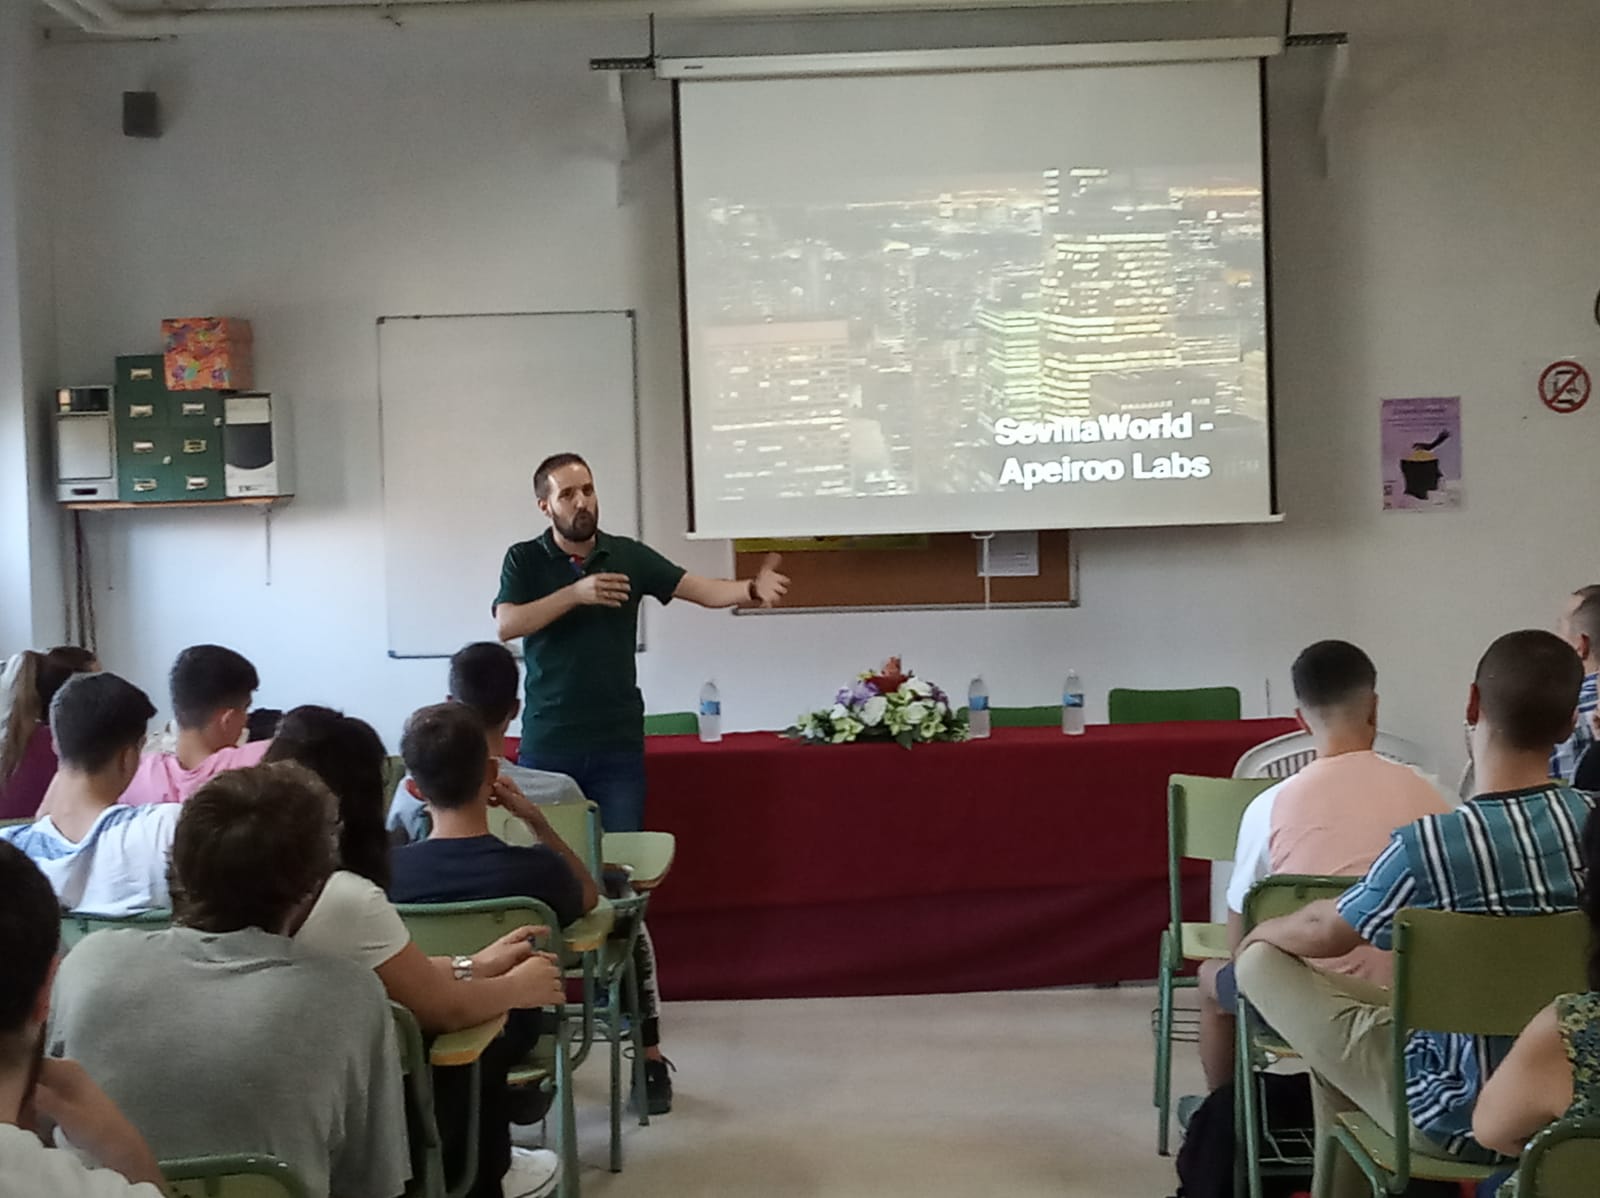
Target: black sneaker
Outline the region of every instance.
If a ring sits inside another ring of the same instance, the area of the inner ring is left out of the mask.
[[[671,1112],[673,1089],[669,1071],[675,1071],[675,1066],[664,1058],[657,1059],[647,1058],[644,1063],[646,1100],[648,1114],[652,1116],[663,1115]]]

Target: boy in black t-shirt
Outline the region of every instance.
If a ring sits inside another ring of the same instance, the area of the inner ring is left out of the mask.
[[[597,885],[579,856],[553,831],[538,807],[515,786],[501,779],[485,751],[486,735],[482,720],[466,705],[451,702],[424,708],[411,715],[400,746],[410,776],[405,785],[412,795],[425,803],[433,824],[430,839],[392,849],[389,895],[397,903],[432,903],[522,897],[544,902],[564,927],[594,908],[598,901]],[[520,1163],[510,1145],[509,1123],[518,1110],[504,1085],[507,1072],[531,1047],[539,1032],[535,1012],[513,1012],[506,1029],[480,1060],[481,1104],[478,1182],[468,1198],[541,1198],[557,1180],[551,1175],[524,1189],[518,1183]],[[532,846],[511,846],[489,833],[488,808],[492,802],[526,822],[539,843]],[[447,1110],[455,1105],[450,1088],[466,1070],[444,1070],[435,1076],[436,1107]],[[464,1147],[452,1126],[445,1146],[448,1169]],[[533,1121],[538,1115],[523,1112],[518,1121]]]

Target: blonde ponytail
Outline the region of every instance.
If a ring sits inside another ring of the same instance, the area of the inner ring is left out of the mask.
[[[20,765],[29,741],[38,725],[48,717],[41,709],[38,682],[44,656],[31,650],[26,650],[10,658],[0,673],[0,782],[8,781]]]

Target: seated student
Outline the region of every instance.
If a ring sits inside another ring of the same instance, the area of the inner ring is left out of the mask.
[[[401,751],[410,776],[405,784],[412,795],[427,803],[433,830],[429,839],[392,850],[390,896],[395,902],[448,902],[526,896],[546,903],[564,926],[596,907],[598,888],[583,861],[551,828],[537,805],[511,789],[496,787],[499,763],[485,756],[485,725],[471,709],[458,702],[421,708],[406,722]],[[529,826],[539,843],[533,846],[512,846],[489,833],[489,805],[502,806]]]
[[[1344,641],[1328,640],[1312,644],[1297,657],[1291,670],[1299,724],[1313,739],[1318,758],[1295,775],[1263,791],[1248,807],[1241,823],[1228,894],[1230,942],[1236,946],[1243,935],[1244,901],[1253,885],[1272,874],[1364,875],[1399,826],[1450,809],[1434,782],[1414,768],[1381,758],[1372,750],[1377,734],[1376,667],[1361,649]],[[1205,962],[1200,968],[1200,1053],[1208,1087],[1215,1089],[1233,1077],[1236,995],[1231,962]],[[1321,968],[1388,986],[1393,972],[1388,953],[1363,944],[1342,957],[1314,962]]]
[[[1578,719],[1571,736],[1555,748],[1550,760],[1550,776],[1574,783],[1577,767],[1587,748],[1595,742],[1594,720],[1600,703],[1600,688],[1596,685],[1600,676],[1600,583],[1582,588],[1570,596],[1561,618],[1559,628],[1560,634],[1583,661],[1584,675],[1578,706]]]
[[[426,957],[383,892],[389,881],[389,848],[383,825],[385,748],[376,732],[366,723],[325,707],[303,706],[290,711],[281,722],[266,761],[294,761],[314,771],[335,795],[339,809],[339,867],[330,877],[294,939],[308,948],[346,958],[375,971],[390,998],[412,1010],[424,1032],[451,1031],[481,1023],[512,1010],[559,1006],[566,1000],[561,968],[552,957],[534,952],[528,929],[517,929],[471,957]],[[553,1152],[512,1147],[510,1139],[510,1099],[505,1086],[505,1073],[531,1046],[531,1038],[518,1038],[514,1047],[493,1046],[480,1063],[479,1175],[490,1194],[529,1198],[551,1192],[559,1180],[560,1158]],[[443,1132],[454,1164],[455,1143],[465,1147],[465,1129],[446,1125]],[[439,1095],[449,1099],[457,1070],[438,1077]],[[436,1111],[447,1112],[453,1104],[436,1100]]]
[[[91,914],[122,915],[170,907],[167,882],[168,860],[179,810],[169,805],[134,809],[118,801],[140,763],[140,747],[155,709],[144,692],[112,673],[73,675],[57,693],[51,708],[51,729],[61,764],[45,795],[44,806],[49,812],[32,824],[0,830],[0,836],[31,857],[50,880],[63,909]]]
[[[392,1198],[401,1193],[410,1171],[399,1060],[393,1018],[382,987],[371,970],[297,946],[286,933],[302,919],[334,865],[335,801],[314,774],[290,762],[226,772],[208,782],[183,806],[171,854],[175,926],[158,932],[118,931],[86,936],[61,962],[54,993],[49,1055],[76,1058],[128,1115],[160,1159],[222,1153],[270,1154],[290,1164],[312,1194],[346,1198]]]
[[[133,1126],[76,1062],[42,1059],[60,936],[59,906],[49,883],[29,860],[9,845],[0,845],[0,958],[6,965],[0,972],[0,1194],[11,1196],[106,1198],[161,1198],[161,1177],[155,1158]],[[101,1167],[87,1167],[73,1153],[47,1147],[23,1115],[31,1111],[54,1125]]]
[[[451,658],[449,674],[450,698],[471,708],[485,726],[487,752],[498,770],[495,792],[515,798],[514,790],[539,805],[583,801],[585,796],[575,781],[566,776],[510,763],[503,760],[503,747],[508,728],[521,710],[518,664],[509,649],[496,642],[478,642],[464,647]],[[647,928],[642,928],[634,954],[640,995],[645,1014],[640,1028],[645,1051],[645,1098],[649,1115],[670,1114],[672,1103],[671,1065],[660,1048],[659,992],[657,986],[654,948]],[[392,834],[398,827],[421,833],[411,839],[424,839],[430,826],[425,807],[406,790],[406,781],[400,781],[388,823]],[[616,898],[627,884],[618,870],[599,880]],[[396,816],[403,800],[409,806]]]
[[[450,659],[447,699],[471,706],[485,723],[491,756],[496,759],[499,776],[517,787],[530,801],[542,805],[584,802],[585,796],[574,780],[567,775],[526,767],[504,759],[504,743],[509,726],[521,710],[518,668],[513,654],[498,642],[480,642],[466,646]],[[386,818],[389,831],[399,844],[426,839],[431,829],[426,805],[411,793],[403,780],[399,781]]]
[[[1503,635],[1484,653],[1469,692],[1466,713],[1479,793],[1456,811],[1429,816],[1398,830],[1364,878],[1338,899],[1311,904],[1297,913],[1263,922],[1244,939],[1237,960],[1238,986],[1271,1025],[1300,1053],[1312,1072],[1319,1144],[1336,1113],[1358,1107],[1391,1133],[1393,1052],[1389,993],[1367,981],[1318,969],[1309,961],[1343,955],[1365,943],[1389,950],[1396,917],[1404,907],[1516,916],[1576,909],[1582,881],[1580,839],[1596,800],[1547,777],[1549,752],[1571,733],[1583,668],[1574,650],[1550,633],[1530,630]],[[1406,1097],[1413,1126],[1398,1130],[1422,1148],[1481,1162],[1496,1158],[1472,1138],[1471,1114],[1479,1089],[1509,1050],[1511,1039],[1418,1032],[1411,1036],[1405,1054]],[[1336,1153],[1336,1178],[1317,1178],[1317,1194],[1366,1195],[1370,1189],[1343,1153]]]
[[[99,663],[90,651],[73,646],[58,646],[43,654],[28,650],[14,656],[0,672],[0,819],[34,818],[58,765],[49,728],[49,711],[56,691],[75,673],[98,671]]]
[[[246,729],[252,695],[260,684],[256,668],[238,652],[216,645],[197,645],[184,650],[174,663],[169,680],[172,707],[178,730],[175,752],[147,753],[121,801],[128,805],[181,802],[218,773],[259,764],[271,742],[238,743]]]
[[[1505,1060],[1484,1085],[1473,1111],[1473,1134],[1478,1143],[1510,1157],[1519,1156],[1527,1142],[1550,1123],[1563,1118],[1592,1118],[1600,1115],[1600,885],[1595,870],[1600,864],[1600,819],[1589,818],[1583,833],[1584,864],[1589,881],[1580,901],[1591,927],[1587,993],[1562,995],[1535,1016],[1515,1042]],[[1514,1185],[1505,1185],[1497,1192],[1504,1198],[1514,1195]]]

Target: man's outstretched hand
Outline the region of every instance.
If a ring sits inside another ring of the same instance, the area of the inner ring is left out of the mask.
[[[752,583],[753,594],[763,607],[768,608],[775,606],[786,594],[790,584],[790,579],[779,571],[781,556],[773,552],[765,558],[761,568]]]

